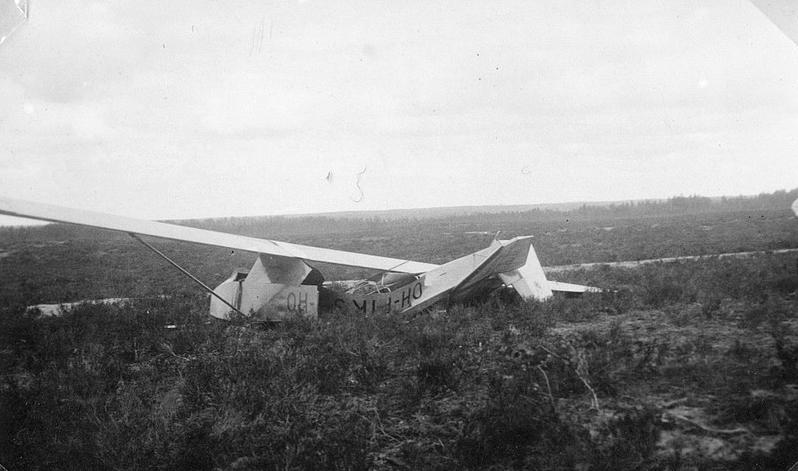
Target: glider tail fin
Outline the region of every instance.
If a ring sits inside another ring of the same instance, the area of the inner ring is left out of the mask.
[[[499,274],[499,277],[505,285],[512,286],[524,300],[544,300],[552,297],[552,291],[534,248],[530,242],[525,264],[516,269]]]

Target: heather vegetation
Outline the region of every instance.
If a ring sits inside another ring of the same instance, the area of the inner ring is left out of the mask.
[[[348,312],[326,313],[317,320],[298,320],[272,325],[252,325],[242,318],[223,323],[207,318],[207,298],[142,249],[123,240],[92,237],[74,240],[38,238],[38,246],[8,239],[0,247],[7,254],[0,261],[0,463],[8,469],[746,469],[788,469],[798,458],[798,317],[796,255],[767,254],[741,259],[713,259],[625,268],[604,267],[558,274],[562,280],[615,288],[581,298],[559,298],[543,303],[525,303],[498,295],[478,305],[437,309],[414,316],[364,316]],[[582,245],[586,253],[597,240],[615,254],[641,253],[641,258],[692,250],[692,244],[722,248],[795,248],[798,222],[774,208],[761,219],[746,211],[632,219],[597,219],[540,237],[540,258],[557,257],[562,243]],[[252,258],[226,251],[159,243],[205,280],[212,281]],[[141,296],[126,306],[80,306],[59,317],[42,318],[23,309],[27,303],[122,295]],[[442,250],[432,238],[455,230],[440,220],[416,221],[416,233],[431,235],[417,250]],[[359,233],[360,249],[379,241],[385,230]],[[517,227],[546,227],[520,218]],[[323,234],[304,235],[324,246]],[[678,233],[690,241],[678,247]],[[663,237],[649,225],[668,230]]]

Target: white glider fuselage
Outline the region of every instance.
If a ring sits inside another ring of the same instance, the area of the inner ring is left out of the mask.
[[[317,277],[314,285],[307,283],[314,270],[301,260],[295,259],[289,263],[269,264],[270,257],[260,256],[248,274],[236,273],[214,290],[217,295],[243,312],[263,319],[276,320],[295,315],[317,316],[319,310],[348,309],[368,314],[381,313],[407,313],[422,310],[439,302],[462,302],[501,286],[512,286],[526,299],[547,299],[552,293],[531,243],[531,237],[520,237],[510,240],[494,240],[489,247],[443,264],[423,273],[382,276],[379,282],[319,283]],[[211,316],[226,319],[233,311],[219,298],[211,300]]]

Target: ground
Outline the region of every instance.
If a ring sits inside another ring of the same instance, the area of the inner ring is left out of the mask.
[[[531,304],[498,296],[474,306],[453,306],[412,316],[370,316],[340,312],[268,326],[208,319],[207,297],[124,239],[91,233],[76,237],[56,232],[0,238],[0,463],[8,469],[786,469],[798,460],[798,274],[795,254],[773,253],[738,259],[706,259],[632,267],[602,267],[556,274],[562,280],[612,288],[604,293]],[[522,213],[495,217],[508,233],[533,232],[544,265],[697,254],[690,249],[769,250],[798,247],[798,222],[783,210],[617,218],[604,215],[578,220],[569,212],[559,221]],[[366,229],[328,233],[329,246],[366,250],[376,237],[397,255],[433,261],[484,243],[460,232],[485,230],[480,219],[414,220],[414,233],[433,237],[408,243],[401,228],[410,222],[371,221]],[[220,280],[252,257],[163,243],[165,247],[206,280]],[[125,306],[79,306],[60,317],[40,318],[23,310],[29,304],[117,296],[141,297]],[[291,237],[324,245],[324,233]]]

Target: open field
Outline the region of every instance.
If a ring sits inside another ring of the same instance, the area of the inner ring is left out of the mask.
[[[134,242],[119,236],[55,226],[0,234],[0,386],[0,465],[14,469],[786,469],[798,460],[798,267],[795,253],[774,253],[742,258],[716,258],[632,267],[607,267],[558,273],[556,279],[615,288],[619,291],[527,305],[498,297],[477,306],[461,306],[411,317],[364,317],[345,312],[325,314],[317,321],[288,322],[268,328],[212,321],[206,315],[208,298]],[[522,213],[412,221],[315,221],[316,232],[302,232],[296,221],[250,231],[298,242],[439,262],[483,247],[491,237],[464,233],[503,230],[503,237],[531,233],[544,266],[742,251],[798,248],[798,222],[787,209],[737,210],[681,214],[623,215],[564,213]],[[251,261],[251,255],[158,241],[160,247],[211,285]],[[164,295],[171,297],[136,301],[124,306],[82,306],[59,318],[37,318],[24,312],[24,305],[89,298]],[[333,275],[343,277],[353,274],[341,269]]]

